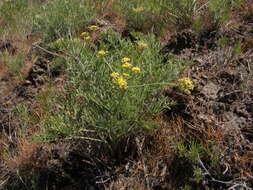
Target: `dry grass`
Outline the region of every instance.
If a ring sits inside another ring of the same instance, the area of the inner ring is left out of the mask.
[[[41,157],[38,145],[30,142],[26,139],[19,139],[14,155],[6,162],[6,164],[9,170],[14,172],[18,169],[20,169],[25,168],[23,169],[31,168],[35,168],[40,167],[44,165],[47,159],[37,159]]]
[[[178,131],[182,131],[182,127],[174,120],[168,123],[161,118],[157,118],[156,120],[157,124],[159,121],[159,126],[155,132],[147,136],[139,137],[135,139],[135,143],[137,147],[138,159],[133,160],[129,160],[128,163],[119,171],[126,170],[121,174],[117,175],[116,179],[111,181],[107,188],[108,189],[113,190],[120,189],[124,190],[131,189],[148,189],[161,188],[161,184],[164,184],[165,181],[169,179],[171,175],[170,170],[172,166],[171,164],[176,155],[176,144],[180,138],[177,134],[183,134]],[[127,173],[129,175],[124,175]]]

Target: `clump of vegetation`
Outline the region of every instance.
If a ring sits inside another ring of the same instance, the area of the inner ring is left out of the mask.
[[[190,91],[194,89],[194,86],[192,80],[189,78],[181,78],[180,80],[179,78],[178,85],[178,86],[183,92],[190,93]]]
[[[64,96],[57,96],[55,104],[59,105],[54,110],[50,117],[46,118],[41,127],[42,133],[39,135],[42,140],[55,140],[60,137],[71,138],[78,138],[78,132],[88,130],[95,130],[100,138],[110,140],[112,143],[119,138],[133,132],[137,132],[141,130],[150,128],[152,125],[146,121],[153,116],[168,108],[171,103],[158,92],[165,86],[169,84],[177,75],[189,62],[179,59],[164,63],[163,56],[158,53],[162,46],[153,35],[141,36],[142,43],[134,43],[129,40],[122,38],[120,34],[112,31],[108,31],[101,34],[99,41],[99,48],[94,48],[92,43],[79,40],[77,44],[67,43],[72,40],[64,40],[64,43],[59,49],[77,59],[68,58],[67,62],[69,79],[66,83]]]

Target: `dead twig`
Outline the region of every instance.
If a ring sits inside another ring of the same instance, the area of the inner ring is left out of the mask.
[[[137,137],[136,136],[136,140],[135,138],[137,146],[139,155],[141,157],[141,161],[143,166],[144,173],[147,189],[147,190],[151,190],[150,183],[148,175],[148,169],[147,169],[145,157],[143,155],[143,147],[145,140],[144,136],[141,140]]]
[[[218,180],[214,178],[204,165],[204,164],[201,160],[199,156],[198,154],[198,162],[201,167],[205,172],[204,175],[208,175],[211,179],[211,181],[219,183],[229,185],[233,185],[227,189],[229,190],[233,190],[237,187],[243,187],[247,190],[253,190],[253,189],[249,187],[244,183],[239,183],[234,181],[236,180],[226,181]],[[242,180],[244,178],[238,178],[240,179],[236,179],[238,180]]]
[[[51,55],[58,57],[62,57],[66,59],[68,57],[70,57],[77,61],[81,62],[79,58],[76,56],[71,55],[66,53],[65,51],[64,54],[65,55],[57,53],[44,48],[39,45],[38,46],[39,42],[35,42],[37,43],[33,43],[32,46],[41,50]]]

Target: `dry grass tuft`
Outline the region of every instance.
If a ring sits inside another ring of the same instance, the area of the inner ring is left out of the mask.
[[[29,168],[38,168],[46,165],[47,159],[49,155],[44,151],[42,151],[42,147],[37,144],[32,143],[30,142],[26,139],[19,139],[17,145],[17,147],[15,151],[16,152],[9,161],[6,162],[6,164],[9,170],[13,172],[14,172],[18,169],[22,169],[30,171],[29,170]]]

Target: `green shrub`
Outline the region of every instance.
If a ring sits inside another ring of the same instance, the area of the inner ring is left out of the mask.
[[[174,60],[164,63],[164,57],[159,52],[161,45],[153,35],[144,36],[139,34],[132,34],[139,38],[138,43],[134,43],[127,39],[122,38],[121,34],[111,31],[102,34],[97,48],[91,43],[80,40],[70,44],[68,39],[60,40],[64,42],[60,50],[67,52],[72,58],[67,59],[67,66],[68,78],[63,95],[56,97],[53,110],[49,117],[44,120],[42,126],[42,133],[38,134],[41,140],[53,140],[61,138],[86,138],[83,133],[88,130],[94,130],[102,140],[106,140],[113,141],[132,132],[137,132],[141,130],[150,128],[154,125],[148,121],[154,116],[170,106],[171,102],[160,94],[161,89],[177,76],[177,75],[189,62],[182,60]]]
[[[196,183],[200,183],[204,178],[203,172],[201,166],[199,165],[199,161],[201,161],[201,159],[206,151],[206,149],[200,144],[192,140],[188,146],[188,148],[183,142],[179,142],[177,145],[179,157],[187,159],[191,161],[191,163],[190,163],[192,166],[193,167],[194,179]]]

